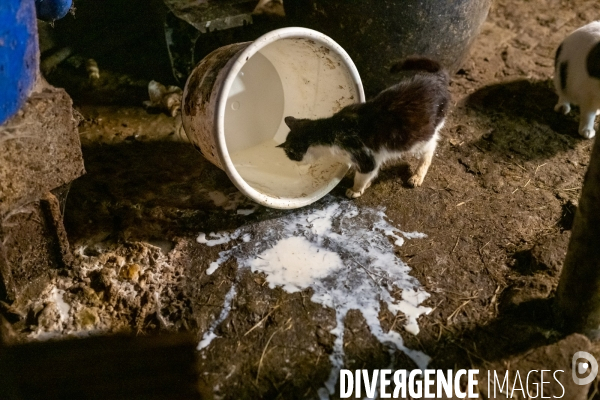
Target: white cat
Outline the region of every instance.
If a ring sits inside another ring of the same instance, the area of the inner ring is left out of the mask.
[[[596,115],[600,107],[600,21],[595,21],[576,30],[563,41],[556,51],[554,84],[559,96],[558,102],[555,107],[555,111],[568,114],[571,108],[570,103],[580,106],[580,117],[579,132],[581,136],[589,139],[595,136],[594,124]]]

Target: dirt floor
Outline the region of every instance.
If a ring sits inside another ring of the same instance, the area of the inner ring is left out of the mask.
[[[80,129],[87,174],[73,183],[66,202],[65,223],[77,265],[64,273],[43,298],[15,307],[14,330],[26,338],[128,331],[144,334],[167,331],[191,331],[201,340],[208,330],[218,337],[200,351],[199,361],[205,398],[316,398],[329,377],[336,336],[329,331],[336,327],[336,310],[311,300],[314,287],[290,293],[279,287],[269,288],[266,275],[240,267],[232,256],[210,275],[206,271],[221,253],[238,247],[239,239],[209,247],[195,240],[201,232],[246,232],[267,237],[281,218],[291,218],[295,213],[265,209],[246,200],[229,181],[225,173],[208,163],[186,140],[178,119],[142,109],[147,81],[153,78],[168,83],[168,76],[124,75],[118,67],[99,63],[101,78],[97,86],[77,83],[86,79],[79,65],[66,65],[47,76],[51,83],[68,88],[83,119]],[[433,310],[419,318],[419,335],[406,333],[403,313],[396,315],[383,304],[377,316],[383,332],[397,331],[407,348],[427,353],[434,368],[483,367],[541,345],[556,343],[566,336],[555,325],[550,306],[566,251],[574,215],[593,141],[582,139],[577,132],[578,112],[565,116],[553,112],[556,97],[552,84],[554,50],[569,32],[599,16],[600,4],[596,0],[496,0],[462,68],[451,79],[453,102],[434,161],[422,187],[413,190],[406,185],[411,169],[405,162],[385,168],[369,190],[352,204],[360,210],[384,210],[388,220],[404,232],[425,232],[426,238],[407,240],[402,246],[390,247],[430,297],[422,304]],[[349,310],[344,322],[345,368],[415,368],[414,359],[378,339],[362,313]],[[335,202],[347,204],[343,193],[351,182],[347,177],[328,197],[307,209],[317,211]],[[121,91],[104,90],[114,83]]]

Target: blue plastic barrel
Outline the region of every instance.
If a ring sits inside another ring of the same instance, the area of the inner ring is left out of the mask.
[[[0,0],[0,125],[18,111],[28,97],[34,85],[39,67],[39,58],[36,15],[34,0]]]
[[[38,18],[45,21],[52,21],[63,18],[67,14],[70,9],[72,5],[72,0],[35,0],[36,9]]]

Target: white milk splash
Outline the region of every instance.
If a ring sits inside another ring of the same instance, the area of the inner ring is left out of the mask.
[[[65,323],[68,321],[71,308],[69,304],[65,302],[64,297],[65,291],[54,287],[50,294],[50,299],[55,302],[58,310],[61,323]]]
[[[420,315],[429,313],[431,309],[420,304],[429,297],[414,277],[409,275],[410,268],[394,254],[394,245],[400,246],[407,239],[427,237],[423,233],[401,231],[389,223],[383,211],[369,208],[357,208],[352,201],[343,200],[335,203],[330,201],[320,202],[320,209],[307,209],[291,212],[279,218],[240,228],[232,233],[211,234],[209,240],[204,233],[200,234],[197,241],[206,245],[213,245],[227,237],[232,240],[241,239],[233,248],[219,253],[219,259],[212,263],[207,273],[211,274],[225,261],[232,257],[236,258],[240,270],[247,268],[265,273],[270,287],[279,286],[289,292],[296,292],[311,287],[314,292],[311,300],[335,310],[337,326],[330,332],[336,336],[331,357],[332,368],[329,378],[319,393],[320,399],[327,399],[334,393],[339,371],[344,366],[344,320],[349,310],[359,310],[363,315],[373,335],[382,343],[386,344],[392,353],[398,350],[405,352],[420,369],[425,369],[430,358],[422,352],[406,348],[400,334],[394,331],[384,332],[379,321],[380,306],[382,301],[394,315],[401,311],[406,317],[405,330],[416,335],[419,331],[417,319]],[[215,337],[214,330],[227,317],[236,291],[234,285],[226,297],[222,312],[204,335],[197,349],[207,347]],[[401,300],[392,295],[395,289],[402,289]],[[390,243],[388,236],[393,238],[394,244]]]

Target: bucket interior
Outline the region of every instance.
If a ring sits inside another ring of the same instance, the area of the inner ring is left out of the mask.
[[[362,88],[357,73],[353,75],[343,57],[327,45],[310,38],[288,38],[274,41],[259,49],[245,61],[225,95],[227,99],[224,116],[224,133],[226,149],[236,171],[244,182],[256,191],[267,197],[266,203],[279,208],[291,208],[308,204],[329,192],[343,178],[349,167],[336,159],[322,158],[310,165],[301,165],[288,159],[283,150],[275,146],[284,141],[289,131],[284,122],[284,117],[291,116],[298,118],[318,118],[331,116],[345,106],[363,100]],[[286,201],[290,204],[278,204],[277,200]]]

